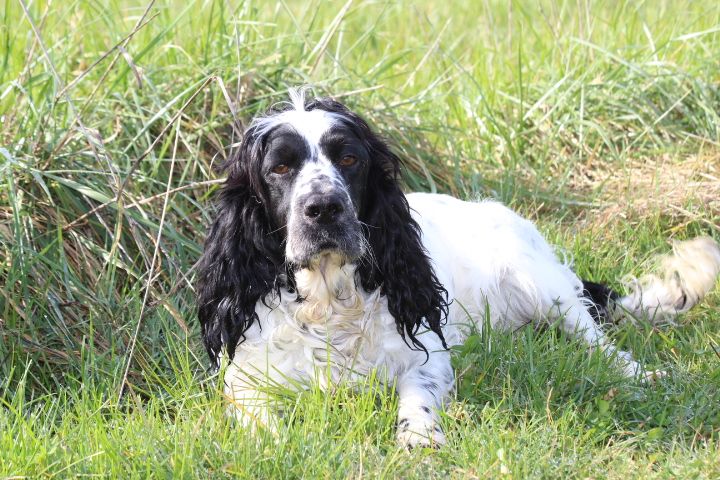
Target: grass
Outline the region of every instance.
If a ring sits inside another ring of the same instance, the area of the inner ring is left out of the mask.
[[[395,399],[392,389],[371,378],[362,393],[340,387],[329,396],[313,387],[299,396],[277,391],[278,399],[292,413],[278,435],[249,436],[224,417],[225,401],[207,367],[194,316],[193,269],[211,213],[209,205],[219,179],[215,169],[252,115],[284,97],[287,87],[309,83],[317,94],[333,94],[363,113],[404,154],[407,188],[448,192],[464,198],[495,196],[537,221],[549,238],[572,255],[580,275],[617,285],[625,274],[641,274],[652,254],[667,251],[667,239],[709,234],[719,239],[720,206],[712,195],[720,182],[720,92],[717,53],[720,49],[720,8],[712,1],[499,2],[441,1],[245,2],[159,0],[151,3],[6,0],[0,4],[0,338],[0,477],[91,475],[113,477],[500,477],[717,478],[720,474],[720,297],[716,291],[674,328],[655,330],[642,325],[618,327],[611,336],[649,366],[668,369],[672,374],[651,389],[620,379],[608,363],[557,332],[504,334],[481,330],[455,353],[458,393],[444,420],[450,444],[440,451],[401,452],[393,442]]]

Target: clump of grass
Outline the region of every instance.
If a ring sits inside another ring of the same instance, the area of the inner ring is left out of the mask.
[[[431,457],[416,451],[412,462],[393,446],[393,397],[386,391],[357,395],[341,389],[330,398],[315,390],[285,400],[304,420],[286,426],[279,449],[271,438],[248,439],[222,417],[223,401],[209,377],[194,318],[193,270],[212,211],[211,197],[222,179],[216,171],[252,116],[285,97],[288,85],[310,84],[316,94],[332,94],[357,109],[393,141],[405,160],[407,188],[447,192],[463,197],[495,196],[535,218],[550,237],[573,253],[580,274],[613,283],[666,245],[666,237],[717,233],[718,213],[712,197],[720,124],[720,92],[716,79],[720,10],[710,1],[594,4],[561,1],[530,4],[458,1],[449,10],[442,1],[326,4],[317,0],[288,4],[157,1],[144,4],[37,2],[21,0],[0,6],[0,419],[1,475],[89,474],[127,471],[134,475],[345,475],[403,476],[441,474],[457,476],[600,475],[609,467],[619,475],[709,474],[717,470],[717,390],[717,294],[691,315],[684,327],[658,333],[626,326],[613,334],[652,365],[676,365],[675,375],[652,391],[621,382],[602,359],[586,356],[573,341],[554,335],[508,337],[482,333],[458,355],[459,401],[447,423],[452,445]],[[634,216],[625,193],[653,199]],[[684,182],[701,181],[689,197]],[[695,157],[708,160],[700,170],[693,167]],[[666,189],[665,178],[679,179]]]

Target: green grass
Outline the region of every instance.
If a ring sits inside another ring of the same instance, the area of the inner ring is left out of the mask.
[[[537,221],[549,238],[573,256],[578,273],[619,287],[622,276],[644,272],[649,257],[668,249],[667,239],[709,234],[719,239],[720,207],[702,194],[717,188],[720,159],[720,8],[715,1],[466,1],[245,2],[160,0],[153,4],[120,2],[2,0],[0,10],[0,476],[214,477],[473,477],[717,478],[720,474],[720,298],[717,291],[673,328],[655,330],[643,325],[616,328],[611,336],[646,364],[672,372],[652,388],[621,379],[606,361],[557,332],[477,333],[455,356],[458,392],[443,421],[450,441],[444,450],[403,452],[393,443],[396,397],[372,378],[362,393],[340,388],[329,395],[312,388],[300,395],[276,392],[290,414],[277,435],[250,436],[224,417],[226,403],[207,367],[194,316],[193,265],[199,255],[218,176],[213,168],[226,157],[243,124],[269,105],[284,98],[288,86],[311,85],[315,93],[339,96],[394,142],[406,162],[406,188],[449,192],[464,198],[496,196]],[[637,165],[656,165],[653,184],[637,184]],[[697,161],[700,166],[677,183],[662,183]],[[606,208],[617,198],[623,201],[618,211]],[[654,199],[641,208],[638,199]]]

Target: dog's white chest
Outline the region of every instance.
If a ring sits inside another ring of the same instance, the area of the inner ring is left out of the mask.
[[[346,308],[334,309],[332,305],[322,306],[311,306],[291,300],[258,309],[259,325],[247,331],[247,339],[239,346],[234,358],[232,367],[241,371],[246,376],[268,377],[277,382],[316,380],[324,387],[334,383],[357,380],[376,370],[380,379],[386,378],[390,381],[407,368],[416,358],[397,332],[395,321],[387,310],[386,299],[377,292],[362,295],[359,305],[350,305]],[[322,308],[324,315],[319,315],[317,308]]]

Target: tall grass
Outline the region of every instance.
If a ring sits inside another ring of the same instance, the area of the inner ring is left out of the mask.
[[[135,475],[260,475],[413,475],[412,465],[392,444],[392,393],[353,394],[342,389],[331,399],[318,392],[285,399],[302,413],[281,439],[247,439],[222,419],[222,399],[208,376],[194,316],[193,269],[211,213],[211,197],[222,178],[216,171],[253,115],[285,97],[287,87],[306,83],[317,95],[332,94],[358,110],[394,143],[406,161],[406,188],[448,192],[466,198],[490,194],[536,218],[553,239],[574,254],[579,273],[613,283],[665,245],[666,236],[718,235],[719,211],[689,192],[638,218],[628,211],[597,226],[595,209],[613,193],[602,191],[607,179],[649,159],[669,158],[662,168],[671,169],[689,157],[705,157],[703,179],[717,179],[720,132],[720,8],[713,1],[597,2],[438,1],[258,2],[250,1],[60,2],[5,0],[0,7],[0,290],[0,453],[0,475],[40,475],[103,472],[113,476],[131,465]],[[601,359],[589,359],[571,341],[551,335],[514,339],[493,334],[458,355],[460,402],[448,422],[452,446],[416,471],[478,477],[498,473],[595,475],[609,467],[620,474],[717,474],[718,405],[717,300],[716,295],[681,328],[658,333],[628,326],[615,334],[649,364],[678,364],[678,374],[654,391],[622,383]]]

